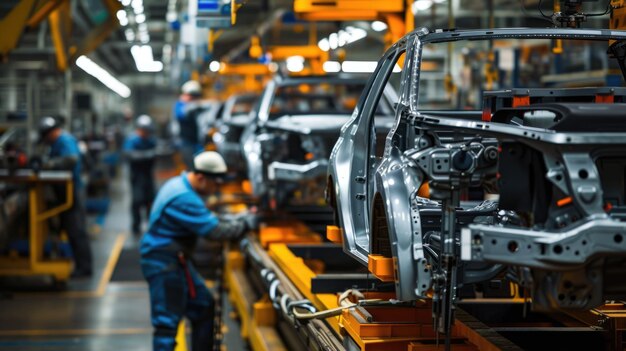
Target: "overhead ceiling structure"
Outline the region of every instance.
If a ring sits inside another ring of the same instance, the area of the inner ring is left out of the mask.
[[[27,17],[39,14],[40,20],[24,27],[17,44],[4,57],[0,68],[37,69],[53,72],[65,68],[59,62],[58,40],[53,40],[60,30],[65,37],[66,64],[71,67],[80,55],[87,53],[89,58],[113,76],[129,84],[154,86],[155,84],[172,88],[195,74],[209,72],[209,65],[215,60],[235,63],[256,62],[265,58],[250,56],[251,38],[257,36],[264,50],[276,45],[312,45],[311,40],[316,40],[324,51],[330,51],[330,60],[344,59],[346,55],[358,59],[376,60],[382,52],[390,30],[383,22],[360,21],[353,19],[349,22],[341,19],[318,21],[314,26],[294,15],[294,0],[232,0],[232,3],[243,5],[237,9],[237,21],[231,28],[211,30],[196,27],[190,20],[189,9],[196,6],[198,0],[2,0],[0,4],[0,29],[4,17],[18,7],[30,2],[34,7]],[[475,28],[495,26],[549,26],[548,20],[539,17],[538,5],[550,15],[554,0],[488,0],[484,1],[464,0],[404,0],[412,9],[416,27],[441,28],[451,27],[464,28]],[[353,28],[359,32],[359,39],[349,43],[341,50],[334,50],[328,39],[337,34],[346,35],[347,28]],[[583,4],[590,11],[603,11],[607,0]],[[64,14],[70,16],[66,19],[60,17],[55,21],[51,14],[62,6],[66,7]],[[594,26],[593,22],[607,21],[609,16],[590,18],[590,26]],[[0,56],[2,56],[2,44],[8,39],[4,38],[0,40]],[[227,5],[231,0],[218,0]]]

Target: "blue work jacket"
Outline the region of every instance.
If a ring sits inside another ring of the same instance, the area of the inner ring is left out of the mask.
[[[123,147],[123,151],[145,151],[153,149],[157,146],[154,138],[143,138],[134,133],[128,137],[125,141]]]
[[[155,196],[155,189],[153,172],[156,156],[154,152],[156,148],[156,142],[154,138],[141,138],[138,134],[134,133],[126,139],[123,146],[123,150],[128,158],[129,164],[132,196],[133,202],[146,204],[152,202]]]
[[[200,144],[199,135],[198,116],[201,109],[195,108],[190,108],[191,103],[178,100],[174,106],[174,115],[180,126],[180,138],[184,145],[189,145],[194,146]]]
[[[152,155],[138,158],[129,157],[130,169],[132,178],[143,175],[152,179],[152,171],[154,164],[155,156],[153,153]],[[130,154],[135,151],[154,151],[156,148],[156,141],[152,138],[143,138],[134,133],[126,139],[123,146],[123,152]]]
[[[63,131],[59,137],[51,144],[49,156],[50,158],[61,157],[66,157],[73,156],[77,158],[77,161],[72,170],[72,177],[74,184],[75,190],[78,190],[82,188],[82,181],[80,176],[81,170],[81,156],[77,141],[72,135],[64,131]]]
[[[141,240],[140,251],[143,256],[153,253],[164,252],[175,252],[182,251],[188,254],[193,249],[198,236],[207,237],[220,221],[211,211],[207,209],[201,197],[192,188],[187,178],[187,173],[183,172],[182,174],[166,182],[159,191],[152,207],[149,220],[149,228]]]

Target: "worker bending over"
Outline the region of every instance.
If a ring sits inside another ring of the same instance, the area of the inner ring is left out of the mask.
[[[80,176],[81,170],[81,157],[77,141],[72,135],[62,129],[58,120],[54,117],[46,116],[41,119],[39,127],[40,140],[50,146],[49,159],[43,163],[42,168],[53,170],[68,170],[72,171],[73,191],[73,198],[72,207],[60,214],[61,226],[67,233],[74,260],[74,269],[71,277],[88,277],[92,275],[92,254],[86,228],[86,213],[84,205],[82,180]],[[55,194],[60,200],[65,197],[64,189],[55,188]]]
[[[208,151],[199,154],[193,160],[193,169],[167,181],[159,191],[151,210],[148,230],[142,238],[140,247],[142,271],[149,284],[151,304],[152,323],[155,329],[153,339],[153,347],[155,351],[174,350],[177,327],[182,318],[186,317],[192,322],[192,350],[212,350],[213,340],[214,300],[201,277],[189,259],[199,236],[209,239],[229,240],[241,237],[250,227],[249,222],[243,218],[232,220],[224,220],[208,210],[202,198],[216,192],[227,169],[224,159],[217,153]]]
[[[132,221],[132,231],[135,236],[141,235],[141,212],[145,211],[147,218],[149,215],[150,207],[155,195],[155,185],[153,173],[155,158],[156,142],[152,136],[153,130],[153,123],[151,117],[146,115],[142,115],[137,118],[136,125],[136,131],[126,139],[123,149],[125,157],[129,163],[130,182],[132,195],[131,205]]]

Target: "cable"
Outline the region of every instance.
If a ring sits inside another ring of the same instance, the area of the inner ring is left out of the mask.
[[[601,16],[611,13],[613,9],[611,6],[611,0],[608,0],[607,2],[607,6],[605,10],[605,12],[601,13],[593,14],[589,14],[586,16],[590,17]]]
[[[553,22],[549,19],[532,15],[533,14],[530,14],[526,8],[525,4],[525,0],[520,0],[522,11],[526,16],[527,17],[534,19],[542,20],[543,21],[547,21],[551,24],[553,24]]]
[[[550,20],[551,24],[552,23],[551,16],[548,16],[544,14],[541,7],[543,0],[539,0],[537,8],[542,17],[544,17],[546,19]]]

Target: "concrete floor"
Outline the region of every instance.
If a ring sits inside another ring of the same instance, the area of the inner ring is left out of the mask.
[[[25,291],[23,287],[0,298],[0,350],[42,351],[65,350],[69,351],[78,350],[118,351],[131,350],[136,351],[151,350],[151,340],[152,328],[150,322],[149,295],[145,281],[109,282],[121,250],[137,248],[138,240],[129,234],[130,220],[129,208],[130,194],[123,171],[112,183],[110,194],[111,204],[103,225],[91,238],[95,270],[93,278],[69,281],[64,291]],[[230,306],[225,306],[224,319],[226,326],[225,344],[221,349],[243,350],[247,348],[239,336],[239,329],[237,323],[229,318]],[[176,351],[186,351],[180,348]]]

